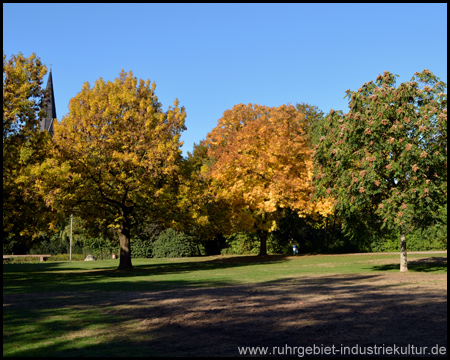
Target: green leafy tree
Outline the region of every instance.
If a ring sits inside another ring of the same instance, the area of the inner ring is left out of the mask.
[[[378,76],[375,82],[369,81],[356,91],[347,91],[350,109],[348,113],[331,110],[319,131],[323,134],[315,148],[314,160],[315,164],[315,197],[328,196],[335,201],[334,210],[343,216],[347,232],[359,224],[377,230],[395,229],[400,232],[401,244],[400,271],[407,271],[406,244],[406,234],[417,227],[425,227],[436,218],[440,207],[447,200],[447,103],[446,84],[442,82],[427,69],[420,73],[415,73],[411,80],[395,87],[395,75],[388,72]]]
[[[318,131],[321,123],[324,119],[324,115],[323,111],[316,106],[312,105],[303,102],[301,103],[297,103],[296,106],[297,111],[305,116],[304,127],[304,131],[311,145],[318,143],[320,137],[320,133]]]
[[[180,135],[184,128],[185,111],[176,99],[173,106],[164,112],[155,94],[155,83],[136,79],[131,71],[127,74],[122,70],[119,77],[112,82],[98,79],[92,89],[87,81],[83,86],[82,91],[69,102],[69,112],[55,128],[53,143],[52,159],[41,166],[39,170],[44,177],[41,184],[49,205],[60,207],[67,213],[73,213],[85,220],[86,227],[93,229],[102,229],[113,228],[118,234],[120,246],[120,260],[119,269],[132,269],[130,242],[131,237],[139,229],[139,225],[151,219],[158,220],[170,225],[171,220],[177,217],[175,193],[180,182],[181,143]]]

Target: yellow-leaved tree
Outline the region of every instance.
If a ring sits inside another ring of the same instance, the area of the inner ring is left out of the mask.
[[[48,230],[49,225],[58,221],[58,214],[47,209],[43,199],[34,192],[35,178],[30,175],[32,168],[43,161],[47,155],[47,146],[50,141],[50,134],[39,130],[39,119],[45,116],[44,104],[45,90],[42,86],[43,78],[47,71],[46,67],[34,53],[29,58],[20,53],[7,59],[3,52],[3,194],[3,237],[4,251],[13,251],[20,252],[25,251],[21,244],[30,244],[40,232]]]
[[[180,134],[184,129],[185,109],[175,100],[174,105],[164,112],[155,94],[155,83],[136,79],[130,70],[128,74],[122,70],[119,77],[112,82],[98,79],[92,89],[87,81],[78,95],[71,99],[69,106],[69,114],[63,118],[60,124],[56,124],[53,142],[52,157],[40,167],[39,171],[42,175],[41,188],[49,205],[59,207],[84,219],[89,227],[112,227],[118,233],[120,245],[120,260],[119,269],[132,269],[130,241],[131,234],[141,222],[150,219],[161,220],[167,223],[176,218],[176,200],[174,194],[180,181],[179,175],[181,156]]]
[[[239,104],[224,113],[217,126],[207,136],[208,155],[212,162],[209,172],[217,199],[231,204],[232,212],[229,216],[231,223],[230,230],[248,230],[257,233],[261,243],[259,255],[267,255],[266,242],[269,231],[276,230],[279,219],[283,216],[283,209],[295,209],[300,216],[317,213],[325,215],[330,212],[332,202],[311,202],[310,198],[312,182],[312,152],[304,132],[304,115],[291,105],[283,105],[279,107],[269,107],[253,104]]]

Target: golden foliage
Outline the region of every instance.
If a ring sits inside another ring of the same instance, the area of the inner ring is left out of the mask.
[[[274,229],[273,221],[277,219],[282,208],[293,208],[301,215],[311,214],[316,212],[329,213],[328,203],[311,203],[310,198],[312,179],[312,151],[309,147],[304,131],[305,117],[292,105],[283,105],[279,107],[271,107],[239,104],[224,112],[223,117],[219,119],[217,127],[207,135],[208,156],[214,160],[210,170],[217,197],[231,203],[236,210],[247,209],[255,219],[252,227]]]
[[[130,70],[128,74],[122,71],[119,77],[112,82],[99,79],[92,88],[86,82],[79,94],[70,100],[69,107],[69,114],[62,119],[61,123],[55,125],[55,134],[53,140],[53,165],[47,163],[47,169],[52,166],[58,169],[59,175],[55,174],[55,180],[47,179],[47,185],[55,190],[47,197],[49,202],[61,205],[66,208],[75,208],[84,215],[102,221],[108,226],[118,228],[128,227],[128,231],[142,218],[165,214],[168,218],[171,214],[170,205],[173,190],[176,186],[181,156],[180,134],[184,128],[185,111],[175,99],[174,106],[163,112],[154,91],[156,85],[136,79]]]

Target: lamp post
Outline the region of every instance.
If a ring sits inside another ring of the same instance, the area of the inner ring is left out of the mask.
[[[72,226],[73,220],[73,216],[71,213],[70,220],[70,246],[69,248],[70,263],[72,259]]]

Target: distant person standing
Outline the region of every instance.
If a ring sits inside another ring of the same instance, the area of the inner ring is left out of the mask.
[[[293,253],[294,255],[298,255],[298,246],[297,245],[293,245]]]

